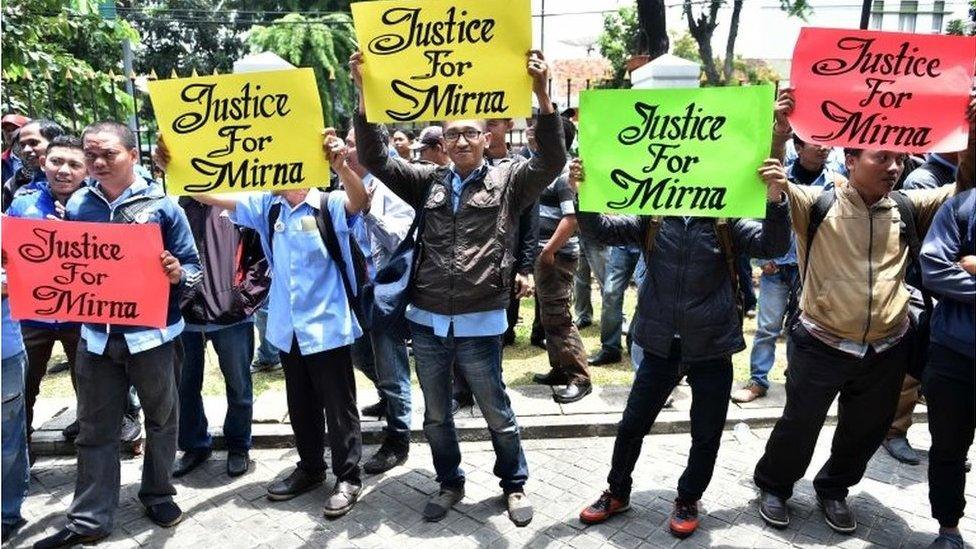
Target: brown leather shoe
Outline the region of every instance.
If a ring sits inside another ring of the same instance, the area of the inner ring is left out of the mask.
[[[736,403],[747,403],[766,396],[768,389],[753,381],[751,381],[742,388],[733,392],[731,396],[731,400]]]

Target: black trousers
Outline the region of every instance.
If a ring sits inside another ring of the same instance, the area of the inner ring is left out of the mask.
[[[966,477],[965,462],[968,451],[973,442],[976,425],[976,403],[974,399],[974,378],[973,359],[941,345],[933,343],[929,346],[928,364],[923,374],[923,389],[928,407],[929,429],[932,441],[929,457],[928,477],[929,481],[929,497],[933,517],[937,519],[942,527],[956,527],[963,514],[966,502],[964,494]]]
[[[765,453],[756,466],[754,480],[757,486],[781,498],[791,498],[795,482],[804,476],[811,459],[829,408],[839,393],[838,422],[833,438],[830,457],[815,477],[814,487],[818,495],[826,499],[845,499],[849,488],[861,480],[868,462],[883,440],[893,418],[908,363],[913,332],[909,331],[898,344],[880,353],[871,350],[862,358],[834,349],[812,336],[799,322],[795,322],[789,336],[786,390],[787,400],[782,416],[777,422],[766,445]]]
[[[290,351],[280,353],[285,376],[288,410],[300,460],[297,466],[312,475],[322,474],[327,468],[324,458],[326,430],[327,425],[333,472],[339,481],[361,484],[360,469],[359,465],[362,453],[362,442],[359,413],[356,404],[356,390],[350,348],[346,346],[306,356],[302,355],[296,338]]]
[[[26,420],[29,434],[32,430],[33,414],[33,408],[40,390],[40,385],[47,371],[47,366],[52,354],[54,344],[59,341],[64,349],[68,362],[72,385],[76,385],[75,372],[75,362],[80,336],[80,324],[69,327],[63,327],[59,329],[30,326],[22,326],[22,335],[27,356],[28,368],[26,379]]]
[[[686,468],[678,482],[678,497],[688,502],[699,501],[711,479],[725,423],[733,377],[731,357],[695,362],[682,362],[679,344],[676,338],[671,347],[669,357],[664,358],[646,354],[636,374],[616,437],[608,481],[611,493],[618,498],[629,498],[632,486],[632,474],[641,450],[643,439],[647,435],[668,397],[682,377],[686,376],[692,391],[692,402],[690,414],[692,443]]]

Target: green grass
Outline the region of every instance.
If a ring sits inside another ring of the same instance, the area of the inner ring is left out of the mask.
[[[520,314],[521,321],[516,328],[516,344],[505,349],[503,366],[505,382],[510,386],[530,385],[533,373],[545,373],[549,368],[547,355],[545,351],[529,344],[529,337],[533,315],[534,299],[522,299]],[[593,383],[600,386],[630,384],[633,375],[627,354],[619,365],[590,368]],[[734,378],[738,383],[749,378],[749,356],[756,327],[755,319],[746,319],[744,329],[747,349],[733,356]],[[224,395],[224,385],[212,347],[208,347],[207,362],[203,391],[204,395]],[[42,384],[41,397],[72,397],[73,393],[67,372],[46,376]],[[255,397],[266,391],[284,391],[284,377],[281,371],[257,373],[252,377]],[[581,331],[585,348],[591,353],[599,349],[599,325],[593,325]],[[770,377],[773,381],[784,381],[785,347],[781,339],[777,346],[776,363]],[[636,290],[632,287],[625,294],[624,307],[629,319],[636,306]],[[357,384],[361,390],[368,390],[372,383],[357,371]],[[600,304],[599,291],[593,290],[594,318],[599,319]],[[51,363],[64,360],[64,353],[57,347]],[[413,384],[418,384],[414,375]]]

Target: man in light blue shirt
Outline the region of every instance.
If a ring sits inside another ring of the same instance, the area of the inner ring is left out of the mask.
[[[25,521],[20,510],[27,493],[29,478],[29,467],[25,412],[25,374],[27,362],[21,334],[20,323],[12,319],[7,296],[6,270],[0,273],[2,277],[2,371],[0,377],[2,384],[2,445],[2,507],[2,540],[5,544],[11,535]]]
[[[199,195],[200,202],[228,210],[233,222],[258,232],[272,274],[268,308],[267,340],[279,350],[285,375],[288,410],[300,460],[296,468],[285,478],[268,486],[268,499],[279,501],[291,499],[321,484],[326,476],[325,449],[326,423],[333,469],[337,481],[325,506],[324,514],[331,519],[347,513],[358,500],[362,485],[359,466],[362,444],[350,347],[363,334],[345,289],[341,269],[345,269],[349,281],[355,281],[350,242],[350,229],[368,200],[362,181],[344,162],[349,150],[327,129],[327,146],[330,163],[343,182],[346,192],[331,192],[325,202],[320,191],[315,188],[251,194],[238,198],[216,195]],[[332,257],[326,248],[318,227],[319,217],[330,220],[342,257]]]
[[[376,386],[380,399],[376,404],[363,408],[362,416],[387,417],[384,440],[377,452],[364,463],[364,471],[368,474],[379,474],[405,462],[408,458],[411,417],[411,383],[408,353],[404,339],[380,325],[375,325],[352,349],[355,364]],[[351,129],[344,140],[349,150],[348,163],[353,172],[361,178],[370,196],[369,206],[355,227],[356,237],[366,257],[370,279],[374,279],[378,271],[387,265],[394,252],[406,236],[414,220],[415,210],[395,194],[381,181],[368,172],[358,161],[355,145],[355,132]]]
[[[766,396],[770,384],[768,376],[775,362],[776,342],[782,331],[784,322],[791,316],[791,297],[800,287],[795,238],[791,232],[790,249],[782,256],[763,262],[760,282],[757,327],[750,358],[750,380],[741,388],[732,393],[731,400],[737,403],[746,403]],[[833,169],[830,160],[832,149],[815,143],[805,143],[795,134],[790,141],[798,155],[787,166],[787,174],[790,181],[797,184],[832,188],[835,182],[845,179]]]

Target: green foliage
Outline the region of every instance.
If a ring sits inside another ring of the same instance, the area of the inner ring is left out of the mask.
[[[357,48],[351,17],[345,13],[333,13],[311,18],[294,12],[280,18],[270,25],[258,25],[251,28],[247,41],[253,52],[270,51],[275,53],[296,66],[312,67],[315,72],[327,124],[336,124],[349,118],[355,107],[355,92],[347,66],[348,58]]]
[[[697,44],[689,32],[685,31],[679,34],[675,31],[671,31],[672,54],[678,57],[698,63],[702,63]]]
[[[966,36],[976,36],[976,23],[969,21],[965,21],[961,19],[952,19],[947,24],[945,34],[949,35]]]
[[[70,3],[56,0],[7,0],[3,5],[2,61],[3,95],[0,101],[4,110],[16,111],[30,116],[52,118],[69,128],[98,118],[125,117],[132,111],[132,98],[122,90],[121,40],[138,41],[139,35],[131,25],[121,20],[105,20],[97,14],[97,2],[85,0]],[[110,73],[117,75],[114,89]]]
[[[635,51],[636,39],[640,31],[637,15],[636,6],[624,6],[614,13],[604,15],[603,31],[598,40],[601,55],[610,61],[612,69],[612,78],[602,83],[601,87],[612,88],[620,88],[629,87],[629,82],[626,82],[627,62]]]

